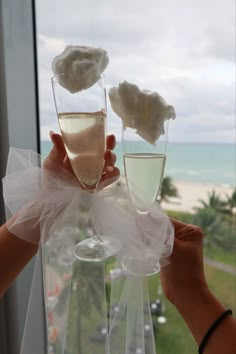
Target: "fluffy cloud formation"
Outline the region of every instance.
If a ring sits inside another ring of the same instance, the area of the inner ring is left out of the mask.
[[[65,88],[72,93],[87,89],[96,83],[106,68],[108,64],[109,60],[107,53],[104,49],[85,46],[74,46],[70,45],[65,48],[63,52],[55,57],[52,62],[52,70],[54,75],[58,76],[58,81],[61,86]]]
[[[163,98],[156,92],[145,90],[140,90],[138,86],[125,81],[117,87],[112,87],[109,91],[109,96],[112,108],[117,115],[122,119],[124,127],[129,127],[135,129],[136,133],[149,143],[154,144],[159,137],[165,133],[164,126],[164,122],[170,118],[174,119],[176,118],[174,107],[167,104]]]
[[[37,18],[39,38],[38,52],[39,58],[39,72],[41,125],[46,127],[55,122],[56,118],[50,81],[52,74],[50,66],[53,57],[62,51],[67,44],[86,45],[97,47],[101,46],[109,52],[110,62],[106,72],[106,82],[108,87],[112,87],[125,80],[157,92],[175,107],[178,119],[170,124],[170,136],[172,141],[234,142],[235,136],[235,122],[234,118],[235,102],[235,50],[234,31],[235,21],[234,16],[235,4],[234,0],[227,0],[223,4],[222,0],[182,0],[178,2],[174,0],[159,1],[151,0],[144,6],[143,0],[120,1],[70,0],[69,4],[61,0],[51,1],[41,0],[37,5]],[[108,105],[108,132],[113,131],[119,139],[121,130],[121,124]],[[54,13],[52,22],[51,17],[47,14]]]

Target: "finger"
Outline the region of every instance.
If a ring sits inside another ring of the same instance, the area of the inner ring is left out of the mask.
[[[105,161],[104,166],[104,170],[106,166],[114,166],[114,165],[116,161],[116,154],[114,153],[110,150],[106,150],[104,154],[104,159]]]
[[[74,173],[69,160],[64,144],[62,137],[62,136],[51,131],[50,133],[50,137],[53,143],[52,155],[49,155],[49,157],[50,161],[54,162],[61,166],[69,172],[73,174],[75,174]]]
[[[111,171],[111,169],[108,170],[103,174],[98,186],[99,189],[101,189],[113,183],[118,179],[120,175],[120,171],[119,168],[115,167],[113,167]]]
[[[185,229],[185,228],[189,225],[179,220],[172,218],[170,218],[171,221],[176,231],[179,230]]]
[[[202,239],[203,235],[202,231],[198,226],[190,224],[187,224],[178,220],[171,218],[171,221],[174,227],[175,231],[175,237],[178,239],[182,239],[189,238],[189,236],[193,235],[198,237]]]
[[[48,160],[57,164],[61,166],[63,165],[63,161],[66,155],[66,152],[62,138],[60,135],[55,133],[51,131],[50,133],[50,137],[53,144],[53,147],[49,154],[47,158]]]
[[[111,134],[112,135],[108,135],[106,139],[106,150],[113,150],[115,148],[116,144],[116,140],[115,135]]]
[[[75,175],[71,165],[70,160],[69,161],[68,155],[66,155],[63,161],[63,168],[74,175]]]

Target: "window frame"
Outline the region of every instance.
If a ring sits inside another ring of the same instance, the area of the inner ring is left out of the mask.
[[[36,18],[34,0],[23,0],[19,1],[11,0],[0,0],[0,43],[1,48],[0,55],[0,177],[2,178],[5,174],[8,152],[10,146],[37,151],[40,152],[40,123],[39,116],[37,66]],[[34,260],[32,260],[21,273],[0,301],[0,354],[13,354],[20,353],[20,349],[24,327],[27,309],[34,264]],[[4,205],[2,191],[2,184],[0,184],[0,226],[5,220]],[[43,290],[40,295],[43,302]],[[44,333],[43,327],[41,332]]]

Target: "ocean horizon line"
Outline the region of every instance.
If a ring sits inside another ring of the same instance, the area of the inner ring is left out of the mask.
[[[169,142],[167,149],[167,156],[165,170],[165,175],[171,176],[175,181],[196,182],[219,185],[226,185],[235,186],[235,157],[236,153],[235,144],[229,143],[196,143],[190,142]],[[114,151],[117,157],[116,164],[120,169],[123,174],[124,171],[124,166],[122,148],[122,142],[118,140]],[[41,152],[42,156],[46,156],[53,145],[50,140],[41,141]]]

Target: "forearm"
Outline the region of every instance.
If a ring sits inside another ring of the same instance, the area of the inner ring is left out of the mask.
[[[224,307],[205,286],[201,289],[197,289],[189,294],[182,294],[180,301],[177,301],[176,306],[190,329],[198,345],[200,344],[203,338],[210,327],[215,321],[225,310]],[[236,353],[236,321],[233,317],[229,315],[219,324],[210,337],[204,349],[204,354],[232,354]]]
[[[9,232],[5,224],[0,227],[0,298],[10,285],[11,283],[30,260],[34,256],[38,249],[38,245],[25,241],[17,237]]]

